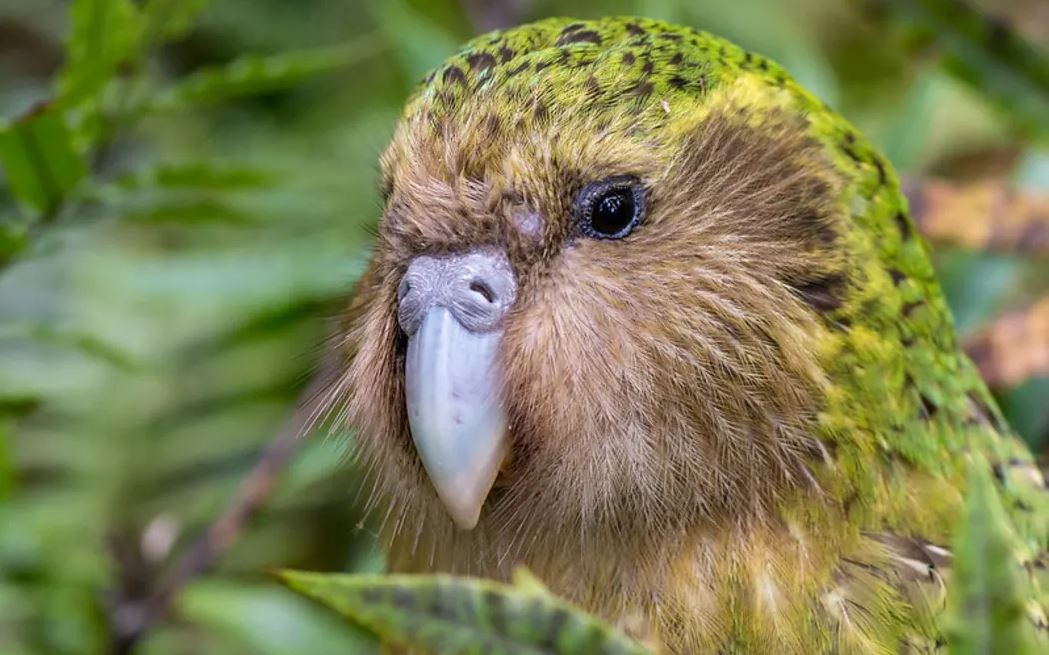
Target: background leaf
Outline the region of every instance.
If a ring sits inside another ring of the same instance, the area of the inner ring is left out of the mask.
[[[66,50],[67,56],[65,67],[58,78],[58,91],[63,103],[69,107],[95,94],[114,74],[119,64],[131,61],[139,45],[143,27],[143,20],[140,12],[132,0],[73,0],[70,11],[71,29]]]
[[[1049,140],[1049,132],[1044,117],[1049,114],[1049,57],[1042,49],[1026,40],[1016,28],[994,13],[982,13],[970,3],[953,0],[889,0],[888,4],[910,25],[929,37],[941,49],[945,64],[952,72],[987,95],[1009,112],[1024,130],[1044,140]]]
[[[347,630],[338,618],[285,589],[268,585],[252,585],[225,583],[218,581],[203,581],[190,586],[179,603],[178,612],[198,624],[211,627],[223,633],[251,652],[261,655],[344,655],[374,648],[374,639],[364,631]]]
[[[148,105],[147,111],[161,111],[227,100],[236,96],[268,92],[295,85],[307,77],[336,70],[374,53],[377,45],[372,39],[364,38],[344,45],[293,52],[288,52],[270,56],[249,55],[241,57],[225,65],[196,72],[171,88],[158,93]]]
[[[410,3],[403,0],[367,0],[367,7],[374,16],[388,42],[388,47],[398,61],[406,79],[406,88],[410,88],[420,81],[429,69],[434,68],[434,62],[438,62],[456,51],[459,45],[459,39],[427,17]]]
[[[146,0],[141,10],[146,34],[146,39],[149,43],[159,39],[169,39],[181,37],[190,30],[198,14],[206,8],[211,0]]]
[[[71,135],[65,124],[63,117],[53,107],[43,106],[13,123],[0,126],[0,163],[4,168],[9,186],[13,194],[27,206],[41,212],[48,212],[56,208],[65,196],[86,173],[86,165],[81,156],[73,147]]]
[[[923,184],[934,179],[962,195],[989,187],[999,199],[1045,198],[1049,192],[1049,154],[995,85],[1034,90],[1027,72],[1019,84],[994,76],[1017,62],[969,37],[936,36],[972,14],[867,11],[874,3],[827,0],[568,0],[2,0],[0,9],[0,244],[0,489],[0,649],[4,655],[98,654],[126,650],[153,655],[219,655],[337,648],[372,654],[377,648],[357,627],[279,587],[266,571],[287,568],[376,574],[384,568],[352,456],[354,434],[321,432],[302,442],[259,513],[135,645],[126,639],[126,625],[234,496],[320,363],[320,348],[368,256],[381,207],[377,164],[406,98],[425,73],[477,32],[552,15],[596,16],[643,12],[720,33],[778,61],[891,155],[902,177]],[[1033,328],[1037,300],[1049,294],[1049,270],[1034,248],[985,250],[993,241],[948,236],[991,233],[999,214],[966,203],[974,224],[960,224],[961,212],[943,210],[928,226],[937,268],[965,343],[974,344],[1010,321]],[[995,388],[1010,421],[1031,447],[1049,453],[1049,376]],[[1040,0],[973,0],[967,4],[1044,50],[1049,21]],[[63,174],[47,189],[19,141],[20,117],[42,131]],[[955,37],[983,71],[969,82],[948,65]],[[1013,235],[1037,236],[1034,221],[1015,221]],[[1010,362],[1027,362],[1008,338]]]

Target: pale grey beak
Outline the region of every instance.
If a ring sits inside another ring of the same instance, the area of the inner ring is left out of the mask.
[[[498,356],[505,314],[512,305],[516,291],[513,273],[503,253],[492,250],[440,257],[420,256],[411,262],[399,288],[399,321],[409,340],[405,368],[406,398],[409,424],[416,449],[441,501],[456,524],[466,530],[474,527],[508,450],[507,423],[502,400],[502,371]]]

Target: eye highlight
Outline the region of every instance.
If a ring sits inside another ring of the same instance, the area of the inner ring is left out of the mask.
[[[628,175],[621,175],[608,178],[588,184],[580,193],[576,201],[575,211],[577,220],[581,230],[586,236],[599,239],[620,239],[631,233],[644,217],[646,209],[646,199],[645,190],[638,178]]]

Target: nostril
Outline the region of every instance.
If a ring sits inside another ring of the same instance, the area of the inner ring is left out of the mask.
[[[491,303],[495,302],[495,293],[485,281],[476,278],[470,282],[469,289],[474,292],[482,296],[486,302]]]
[[[443,308],[451,312],[453,318],[469,331],[479,333],[493,332],[501,327],[502,319],[514,302],[516,294],[516,279],[505,254],[495,249],[436,256],[418,255],[410,261],[396,287],[398,320],[403,330],[409,337],[418,329],[426,315],[434,308]]]

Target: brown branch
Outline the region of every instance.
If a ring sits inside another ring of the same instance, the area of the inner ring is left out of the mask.
[[[18,17],[0,16],[0,61],[9,69],[13,69],[14,74],[38,77],[43,77],[52,73],[61,65],[63,58],[62,47],[34,25],[21,21]]]
[[[114,635],[113,652],[119,655],[131,653],[150,628],[165,617],[181,590],[194,579],[212,569],[220,556],[237,541],[251,522],[257,517],[272,494],[306,433],[311,429],[317,416],[319,395],[327,386],[325,376],[318,376],[303,394],[297,407],[276,434],[241,484],[234,499],[224,512],[212,522],[206,530],[175,564],[154,591],[143,599],[126,601],[117,605],[113,610],[110,617]]]
[[[923,234],[931,241],[975,249],[999,251],[1039,256],[1049,256],[1049,195],[1014,189],[999,180],[960,184],[937,180],[912,180],[904,183],[904,191],[908,198],[913,219]]]
[[[979,368],[984,379],[993,387],[1003,388],[1016,386],[1034,377],[1049,376],[1049,294],[1025,309],[1009,312],[999,317],[966,341],[965,348]]]

